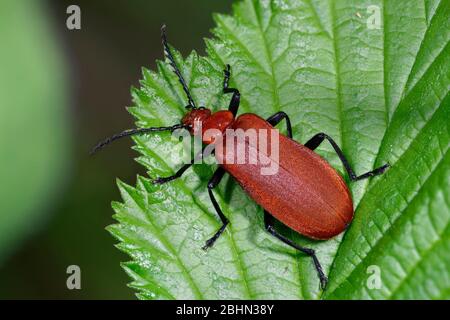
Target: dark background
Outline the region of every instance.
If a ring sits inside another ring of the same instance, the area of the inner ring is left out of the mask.
[[[146,174],[133,159],[137,154],[130,149],[131,141],[121,141],[93,158],[88,156],[89,149],[100,139],[127,128],[133,127],[133,119],[124,108],[131,105],[130,86],[138,86],[142,67],[154,68],[155,60],[163,57],[160,40],[160,28],[163,23],[167,24],[170,42],[186,56],[193,48],[204,54],[203,38],[210,36],[210,30],[213,26],[212,12],[230,13],[231,3],[225,0],[169,0],[159,1],[131,0],[110,1],[102,0],[70,1],[40,1],[45,16],[54,33],[58,47],[65,59],[68,69],[69,104],[67,108],[72,141],[71,164],[67,180],[56,199],[46,207],[48,218],[43,226],[34,230],[0,263],[0,298],[79,299],[134,299],[133,291],[125,285],[130,281],[120,266],[120,262],[129,259],[114,247],[115,240],[104,228],[113,222],[110,201],[121,200],[115,183],[116,177],[131,184],[135,183],[136,174]],[[66,8],[71,4],[79,4],[82,14],[82,30],[69,31],[66,27]],[[71,290],[66,289],[66,267],[73,264],[81,267],[82,290]]]

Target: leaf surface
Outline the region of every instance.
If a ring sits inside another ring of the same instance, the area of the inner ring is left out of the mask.
[[[119,182],[124,202],[113,204],[119,223],[109,228],[120,241],[119,247],[134,258],[123,266],[133,280],[132,284],[142,299],[237,299],[398,298],[446,298],[450,291],[450,183],[448,147],[450,143],[449,52],[449,1],[378,1],[248,0],[235,3],[233,16],[215,15],[214,39],[206,39],[208,57],[199,57],[195,52],[184,60],[177,54],[177,59],[197,104],[218,110],[227,108],[230,97],[222,95],[223,66],[228,63],[233,67],[232,85],[240,89],[242,96],[240,113],[253,112],[265,117],[283,109],[292,119],[295,140],[304,142],[318,132],[325,132],[335,139],[357,173],[363,173],[388,162],[393,166],[383,177],[350,184],[356,210],[354,222],[345,234],[324,242],[310,241],[279,225],[279,229],[297,242],[315,249],[330,281],[326,291],[322,293],[312,261],[282,244],[264,231],[262,210],[229,178],[222,182],[216,195],[231,224],[213,249],[205,253],[200,246],[221,226],[206,192],[206,184],[215,167],[195,165],[180,180],[161,186],[153,186],[148,178],[140,177],[135,188]],[[157,72],[144,70],[140,89],[133,89],[134,106],[130,110],[140,127],[179,124],[186,102],[182,90],[167,64],[159,62]],[[141,155],[138,160],[147,168],[151,177],[172,175],[181,164],[181,145],[167,134],[136,137],[136,149]],[[344,175],[342,166],[330,146],[324,143],[317,151]],[[368,266],[380,267],[381,289],[368,289]],[[374,25],[377,12],[380,24]]]

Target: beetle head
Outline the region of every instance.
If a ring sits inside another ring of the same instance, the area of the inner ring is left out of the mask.
[[[196,124],[202,123],[208,118],[211,116],[211,110],[208,109],[204,107],[195,108],[193,107],[189,107],[190,111],[184,116],[182,120],[182,124],[188,126],[189,131],[193,134],[197,134],[194,131]]]

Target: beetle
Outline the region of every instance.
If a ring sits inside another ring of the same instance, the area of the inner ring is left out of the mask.
[[[157,127],[126,130],[99,143],[91,152],[94,153],[113,141],[124,137],[155,132],[172,131],[183,128],[189,130],[192,135],[201,134],[207,129],[214,129],[220,134],[215,137],[201,137],[204,145],[218,144],[217,138],[224,136],[227,129],[238,129],[273,130],[275,126],[284,120],[287,128],[287,136],[277,132],[280,153],[276,160],[279,167],[277,173],[270,175],[262,175],[257,171],[263,166],[260,162],[242,164],[224,161],[227,156],[235,157],[238,152],[238,144],[231,148],[222,147],[221,152],[215,152],[215,156],[220,165],[209,181],[207,187],[211,202],[221,221],[222,225],[213,236],[206,241],[203,249],[211,248],[224,231],[229,223],[218,203],[213,192],[226,173],[230,174],[253,200],[264,209],[264,228],[272,235],[287,245],[311,257],[318,275],[322,289],[326,288],[327,278],[314,250],[297,244],[277,231],[274,226],[276,219],[296,232],[306,237],[318,240],[327,240],[343,232],[352,221],[354,212],[351,194],[344,180],[334,168],[314,151],[325,139],[329,142],[341,161],[351,181],[356,181],[382,174],[389,168],[389,163],[357,177],[340,148],[332,138],[324,133],[318,133],[303,145],[293,140],[291,121],[289,116],[281,110],[265,120],[256,114],[248,113],[237,116],[241,98],[240,90],[229,87],[231,68],[229,64],[224,71],[223,94],[232,94],[228,110],[213,112],[205,107],[197,107],[186,82],[174,59],[166,37],[165,26],[160,30],[164,52],[186,95],[188,102],[188,112],[179,123],[169,127]],[[179,169],[173,176],[158,178],[152,181],[156,184],[164,184],[181,177],[186,170],[194,164],[196,158]],[[259,156],[272,157],[268,150],[264,153],[256,146],[244,140]],[[200,122],[203,132],[196,132],[195,127]],[[245,157],[250,158],[249,148],[245,148]]]

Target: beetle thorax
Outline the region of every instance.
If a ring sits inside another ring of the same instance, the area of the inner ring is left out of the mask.
[[[213,113],[209,109],[202,108],[198,109],[193,109],[183,117],[182,122],[185,125],[189,126],[189,131],[194,135],[201,135],[203,143],[208,144],[214,143],[218,135],[223,135],[226,129],[230,127],[234,120],[234,115],[229,111],[220,111]]]

